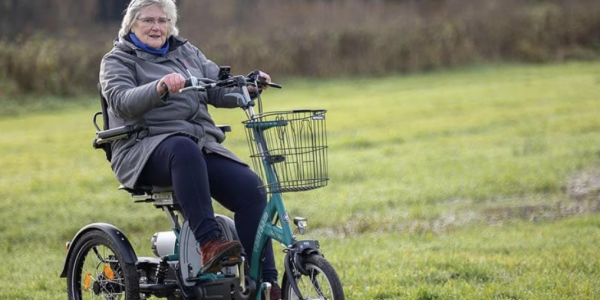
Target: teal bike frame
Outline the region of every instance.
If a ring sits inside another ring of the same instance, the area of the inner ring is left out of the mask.
[[[252,251],[252,259],[250,263],[250,272],[249,276],[258,283],[261,276],[262,268],[261,260],[263,256],[267,241],[270,238],[281,243],[287,247],[291,247],[294,241],[294,237],[289,222],[289,217],[285,209],[281,193],[272,193],[260,220],[257,231],[254,245]],[[248,110],[251,121],[246,123],[246,127],[251,129],[256,143],[260,153],[268,153],[267,145],[265,141],[264,131],[274,127],[287,125],[286,120],[263,122],[255,119],[255,114],[251,106]],[[267,158],[267,156],[262,156],[262,161],[268,186],[278,185],[275,169],[272,164]],[[272,222],[277,216],[280,226]]]

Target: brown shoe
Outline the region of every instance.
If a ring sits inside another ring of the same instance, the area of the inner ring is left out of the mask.
[[[210,240],[199,247],[202,255],[202,266],[203,264],[202,273],[214,273],[219,272],[222,268],[222,260],[234,261],[238,261],[242,248],[241,244],[237,241]]]
[[[276,283],[272,283],[272,285],[270,295],[270,300],[281,300],[282,298],[282,292],[280,286]]]

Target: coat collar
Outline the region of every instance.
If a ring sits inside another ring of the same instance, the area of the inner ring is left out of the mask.
[[[165,55],[161,56],[145,52],[138,47],[130,40],[128,36],[116,38],[114,42],[114,47],[118,49],[133,55],[137,56],[137,57],[147,61],[159,62],[163,61],[168,60],[173,57],[177,57],[181,54],[180,51],[181,51],[180,47],[188,42],[187,40],[181,37],[177,36],[173,36],[169,37],[169,41],[170,45],[169,49]]]

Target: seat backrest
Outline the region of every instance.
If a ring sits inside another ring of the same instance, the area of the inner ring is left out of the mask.
[[[106,100],[102,94],[101,85],[102,84],[98,83],[97,87],[99,94],[101,103],[101,107],[103,119],[103,130],[106,130],[110,129],[108,115],[108,105]]]
[[[103,122],[103,130],[107,130],[110,129],[108,113],[108,105],[106,100],[102,94],[101,85],[102,84],[98,83],[97,88],[99,93],[101,105],[101,111]],[[106,143],[98,146],[98,147],[104,151],[106,155],[106,159],[110,162],[112,158],[112,154],[111,143]]]

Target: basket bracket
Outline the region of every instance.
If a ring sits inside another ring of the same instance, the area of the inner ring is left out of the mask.
[[[285,156],[281,155],[274,155],[270,156],[267,156],[266,159],[267,160],[269,164],[273,164],[283,162],[285,161]]]

